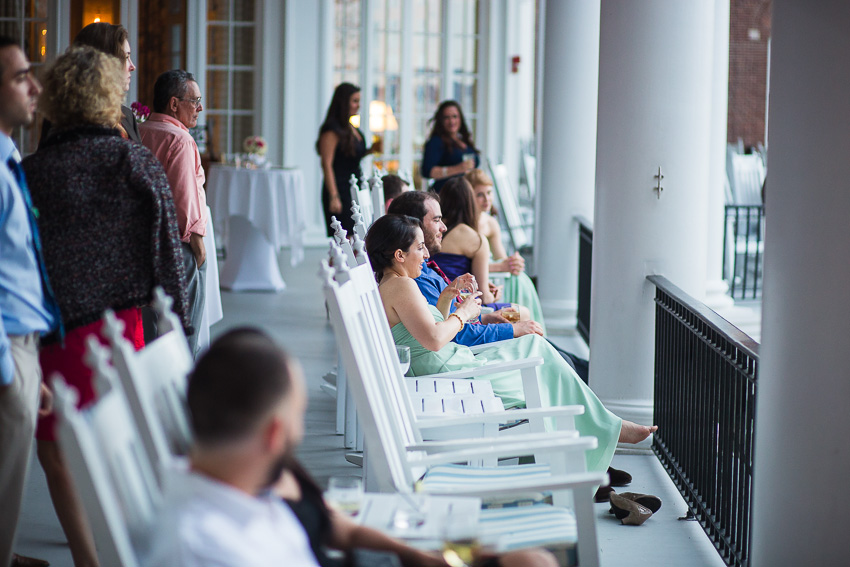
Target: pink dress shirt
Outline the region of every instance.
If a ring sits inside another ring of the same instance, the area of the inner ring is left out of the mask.
[[[205,176],[197,146],[186,126],[173,117],[159,113],[152,113],[146,122],[139,126],[143,144],[151,151],[164,167],[173,195],[181,241],[188,243],[192,232],[204,237],[206,225],[206,199],[203,187]]]

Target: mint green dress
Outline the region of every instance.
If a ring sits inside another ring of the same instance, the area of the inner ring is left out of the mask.
[[[538,322],[542,327],[544,336],[547,334],[542,310],[537,291],[531,279],[524,271],[517,275],[510,275],[505,280],[503,297],[500,301],[519,304],[528,308],[531,314],[533,320]]]
[[[587,468],[592,471],[607,471],[618,442],[622,420],[604,407],[597,397],[547,341],[536,335],[527,335],[481,351],[475,356],[468,347],[451,342],[437,352],[424,348],[408,331],[401,322],[391,328],[396,345],[404,345],[410,348],[411,363],[408,375],[415,376],[434,374],[480,366],[490,362],[513,361],[535,356],[543,357],[545,363],[537,369],[544,405],[555,406],[578,404],[585,406],[585,413],[575,418],[576,427],[581,435],[597,437],[598,448],[587,453]],[[525,407],[521,375],[519,370],[481,377],[491,381],[494,391],[502,400],[506,408]],[[436,307],[428,305],[436,321],[444,321],[443,316]]]

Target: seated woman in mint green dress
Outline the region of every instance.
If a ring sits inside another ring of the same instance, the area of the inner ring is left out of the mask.
[[[507,271],[505,264],[524,262],[518,254],[500,263],[491,264],[491,242],[481,234],[480,216],[471,184],[463,177],[455,177],[446,182],[440,194],[440,204],[447,230],[442,240],[441,251],[432,258],[451,280],[465,273],[472,273],[481,287],[483,304],[504,302],[518,306],[521,320],[536,320],[541,326],[545,337],[546,331],[539,300],[535,287],[528,276],[520,270],[508,277],[503,290],[491,284],[490,273],[495,266],[495,271]],[[500,254],[504,256],[504,249],[499,241]],[[500,291],[504,297],[499,297]]]
[[[410,347],[412,375],[424,375],[480,366],[488,362],[514,361],[533,356],[543,357],[544,363],[538,370],[544,403],[550,406],[577,404],[585,405],[585,414],[576,417],[576,427],[582,435],[598,438],[598,448],[588,453],[588,470],[607,471],[618,441],[637,444],[658,428],[643,426],[621,419],[606,409],[595,395],[578,377],[573,370],[543,338],[533,334],[500,343],[475,355],[467,347],[450,342],[459,330],[479,313],[479,292],[473,288],[474,293],[459,303],[455,312],[449,314],[449,307],[459,291],[458,286],[475,285],[472,278],[448,286],[439,298],[437,308],[428,304],[413,279],[420,274],[423,262],[428,256],[420,223],[413,217],[389,214],[375,221],[366,237],[366,249],[379,283],[379,290],[395,342]],[[516,371],[487,376],[507,408],[524,407],[525,403],[520,373]]]

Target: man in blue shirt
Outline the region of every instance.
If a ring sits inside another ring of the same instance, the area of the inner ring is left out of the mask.
[[[42,411],[49,411],[50,394],[43,384],[38,358],[38,341],[40,334],[50,332],[59,322],[56,307],[43,274],[35,217],[38,213],[33,209],[18,160],[19,155],[11,138],[14,128],[31,124],[41,88],[22,50],[13,40],[0,36],[0,259],[0,388],[0,502],[3,510],[0,514],[0,566],[19,565],[25,558],[13,557],[12,551],[39,403],[40,391]]]

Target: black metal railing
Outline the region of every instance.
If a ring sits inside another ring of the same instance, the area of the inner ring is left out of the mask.
[[[653,449],[686,500],[695,519],[699,521],[726,563],[731,566],[749,566],[750,524],[752,501],[752,473],[759,348],[755,341],[704,305],[690,297],[662,276],[648,276],[648,280],[656,286],[655,373],[654,394],[655,422],[660,428],[654,436]]]
[[[735,299],[757,299],[761,297],[763,269],[764,217],[764,205],[726,205],[725,210],[723,257],[723,277],[729,284],[730,295]]]
[[[577,306],[577,330],[587,344],[589,344],[590,322],[591,284],[593,231],[591,222],[581,216],[574,216],[578,223],[579,235],[579,260]]]

